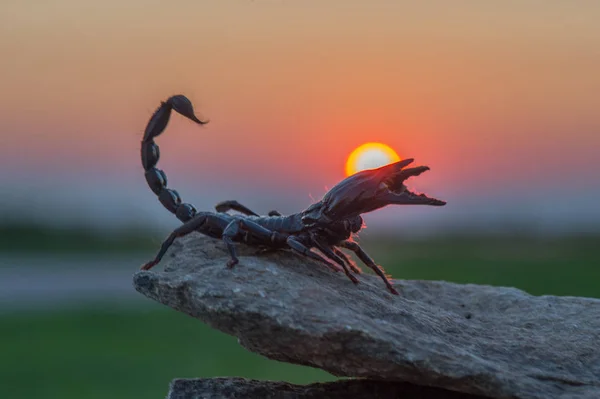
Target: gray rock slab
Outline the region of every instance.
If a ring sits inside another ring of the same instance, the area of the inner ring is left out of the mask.
[[[239,245],[241,263],[231,270],[224,267],[229,255],[220,241],[193,234],[177,241],[160,264],[150,271],[141,271],[134,274],[134,288],[143,295],[196,318],[223,332],[236,336],[243,347],[271,359],[323,369],[336,376],[359,377],[400,381],[496,398],[546,399],[600,398],[600,300],[587,298],[546,296],[533,296],[514,288],[456,284],[436,281],[393,281],[401,296],[391,295],[377,276],[361,274],[361,284],[355,285],[342,273],[335,273],[322,265],[286,252],[253,256],[256,250]]]
[[[444,390],[437,388],[425,387],[401,382],[355,379],[305,385],[296,385],[284,382],[263,381],[240,378],[209,378],[205,379],[176,379],[171,382],[167,399],[231,399],[235,398],[246,399],[388,399],[486,399],[485,397]]]

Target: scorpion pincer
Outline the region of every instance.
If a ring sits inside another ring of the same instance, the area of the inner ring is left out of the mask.
[[[447,202],[409,191],[403,182],[430,169],[425,166],[406,168],[414,159],[407,159],[375,169],[361,171],[344,179],[327,192],[322,199],[301,212],[285,216],[276,211],[271,211],[265,216],[260,215],[234,200],[224,201],[216,205],[215,212],[199,212],[191,204],[183,203],[177,191],[167,188],[167,178],[164,172],[156,167],[159,160],[159,148],[153,140],[165,130],[173,110],[200,125],[208,123],[196,117],[191,101],[183,95],[174,95],[160,105],[148,122],[141,145],[141,158],[147,183],[164,207],[184,223],[172,232],[162,244],[155,258],[141,267],[145,271],[158,264],[175,239],[195,231],[223,241],[230,255],[227,266],[232,269],[238,262],[235,243],[243,243],[269,250],[287,249],[320,262],[335,271],[343,270],[347,277],[355,284],[359,282],[353,273],[360,274],[361,270],[341,249],[346,249],[351,251],[381,278],[391,293],[399,295],[381,268],[352,238],[363,226],[362,214],[382,208],[388,205],[419,205],[442,206]],[[227,213],[230,209],[240,213],[234,215]],[[322,255],[312,250],[317,249]]]

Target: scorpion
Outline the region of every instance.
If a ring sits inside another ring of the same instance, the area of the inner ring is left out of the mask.
[[[165,131],[173,110],[199,125],[205,125],[209,120],[200,120],[196,115],[191,101],[185,95],[179,94],[164,100],[152,115],[146,127],[141,145],[141,159],[147,184],[164,207],[184,223],[172,231],[162,244],[155,258],[142,266],[141,270],[148,270],[159,263],[169,248],[177,238],[196,232],[221,240],[225,245],[230,256],[226,267],[232,268],[239,263],[235,243],[241,243],[260,248],[257,254],[263,251],[276,251],[286,249],[319,262],[337,272],[342,271],[356,285],[360,281],[351,273],[360,274],[361,270],[341,249],[352,251],[361,261],[378,275],[392,294],[399,295],[382,268],[352,239],[364,226],[362,215],[390,205],[419,205],[442,206],[447,202],[426,195],[413,193],[404,184],[405,180],[429,170],[428,166],[405,168],[415,160],[406,159],[377,168],[364,170],[345,178],[327,192],[320,201],[315,202],[299,213],[284,215],[274,209],[266,215],[260,215],[235,200],[222,201],[215,206],[216,212],[198,211],[192,204],[183,203],[178,191],[168,188],[166,173],[156,167],[160,156],[159,148],[153,139]],[[229,211],[237,211],[230,215]]]

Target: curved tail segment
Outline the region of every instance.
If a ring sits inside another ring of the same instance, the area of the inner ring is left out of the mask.
[[[141,155],[142,165],[145,171],[145,178],[151,190],[157,195],[159,200],[165,208],[175,215],[180,221],[185,222],[193,218],[197,211],[192,204],[183,203],[177,191],[167,188],[167,178],[165,172],[155,167],[159,160],[160,154],[158,145],[154,142],[154,138],[160,135],[165,129],[169,121],[172,110],[201,125],[208,123],[208,121],[202,121],[196,117],[194,111],[191,101],[183,95],[174,95],[165,102],[161,102],[161,104],[151,117],[145,130],[141,146]]]

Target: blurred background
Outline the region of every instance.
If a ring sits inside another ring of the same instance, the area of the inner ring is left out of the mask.
[[[530,293],[600,297],[600,197],[599,157],[600,99],[600,3],[516,1],[490,2],[310,0],[130,1],[79,2],[72,0],[39,2],[7,0],[0,7],[0,385],[7,398],[133,398],[164,397],[171,378],[237,376],[304,383],[335,379],[323,371],[269,361],[242,349],[234,339],[137,294],[131,286],[131,275],[155,254],[164,236],[180,223],[160,205],[146,185],[139,157],[141,135],[153,110],[171,94],[186,94],[209,124],[201,128],[175,115],[165,135],[156,140],[162,149],[160,165],[184,200],[206,211],[225,199],[236,199],[262,214],[276,208],[285,214],[300,211],[342,178],[348,154],[365,142],[379,141],[432,170],[409,183],[410,187],[448,201],[444,208],[389,208],[365,216],[367,226],[359,241],[394,278],[443,280],[518,287]]]

